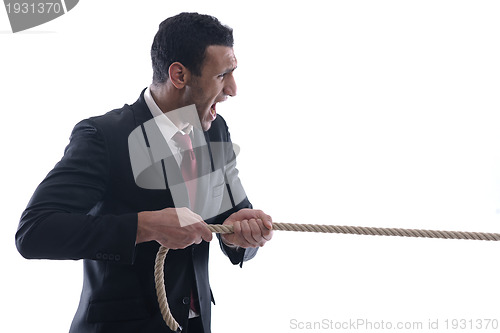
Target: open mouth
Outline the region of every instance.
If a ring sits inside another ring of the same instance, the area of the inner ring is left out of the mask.
[[[217,115],[216,110],[216,104],[218,103],[214,103],[214,105],[213,103],[210,109],[210,114],[212,118],[212,121],[216,119]]]

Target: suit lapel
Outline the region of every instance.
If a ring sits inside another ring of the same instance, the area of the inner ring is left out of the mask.
[[[140,156],[149,160],[148,162],[140,162],[149,166],[143,170],[136,180],[140,177],[142,183],[138,185],[147,189],[165,189],[169,191],[176,207],[190,206],[186,187],[183,180],[181,172],[172,152],[157,125],[144,99],[144,90],[138,99],[131,107],[133,112],[136,125],[134,132],[144,137],[143,143],[146,147],[143,148],[148,151],[149,158],[144,155]],[[145,188],[143,184],[148,184]]]

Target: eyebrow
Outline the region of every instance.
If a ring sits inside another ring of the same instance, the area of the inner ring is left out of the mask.
[[[229,68],[219,74],[219,75],[226,74],[227,74],[234,71],[237,67],[236,65],[235,67]]]

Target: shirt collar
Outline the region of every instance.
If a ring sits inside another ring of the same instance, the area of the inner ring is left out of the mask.
[[[146,103],[160,130],[167,141],[170,141],[177,132],[181,132],[183,134],[190,134],[194,126],[189,125],[183,128],[179,128],[175,123],[176,119],[171,119],[168,112],[166,113],[162,112],[154,100],[149,86],[144,93],[144,98]]]

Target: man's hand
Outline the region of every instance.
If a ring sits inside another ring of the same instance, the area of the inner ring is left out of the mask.
[[[272,227],[272,217],[259,210],[247,209],[242,209],[228,217],[223,224],[233,226],[233,234],[222,234],[221,236],[224,243],[230,246],[236,246],[245,248],[256,247],[263,247],[267,241],[271,240],[273,234]]]
[[[212,232],[208,229],[207,224],[203,221],[202,217],[187,208],[167,208],[157,211],[146,211],[138,213],[138,226],[136,244],[154,240],[169,249],[181,249],[193,244],[199,244],[203,240],[210,242],[212,239]]]

